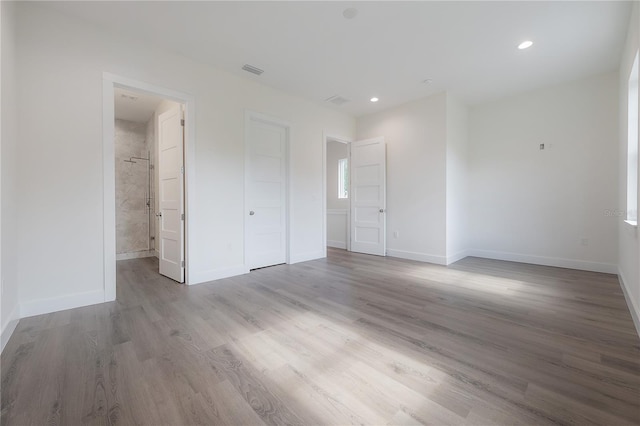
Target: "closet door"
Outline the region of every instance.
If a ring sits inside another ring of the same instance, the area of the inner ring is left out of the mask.
[[[386,256],[386,154],[384,138],[377,138],[354,142],[350,143],[351,187],[351,251]]]
[[[245,228],[245,262],[249,270],[279,264],[287,263],[287,159],[288,127],[263,117],[249,115],[246,122],[245,169],[245,203],[246,207]]]

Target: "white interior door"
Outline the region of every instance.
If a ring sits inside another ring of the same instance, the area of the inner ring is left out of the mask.
[[[367,140],[352,142],[350,151],[351,213],[351,251],[384,256],[386,252],[386,153],[384,139],[381,137]]]
[[[245,225],[245,260],[247,268],[254,269],[278,264],[287,263],[287,159],[288,127],[263,120],[252,115],[247,118],[246,126],[245,195],[246,216]]]
[[[158,135],[159,145],[158,149],[159,201],[159,269],[161,274],[181,283],[184,283],[184,131],[181,106],[177,106],[159,115],[158,120]]]

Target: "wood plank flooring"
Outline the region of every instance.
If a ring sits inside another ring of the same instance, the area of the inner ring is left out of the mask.
[[[263,269],[242,276],[189,287],[181,286],[158,275],[156,258],[118,261],[117,302],[22,319],[1,357],[1,425],[260,425],[433,424],[437,425],[540,424],[617,425],[640,424],[640,344],[616,276],[473,258],[467,258],[449,267],[330,250],[327,259]]]

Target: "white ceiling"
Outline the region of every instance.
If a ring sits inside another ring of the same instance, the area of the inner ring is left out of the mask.
[[[115,88],[115,118],[125,120],[141,123],[147,123],[163,99],[158,97],[153,96],[119,88]]]
[[[340,95],[352,101],[336,108],[355,115],[363,115],[447,89],[470,104],[477,103],[618,68],[631,8],[631,2],[353,2],[82,2],[45,2],[47,6],[81,18],[112,31],[143,39],[192,58],[320,103],[330,96]],[[239,69],[245,62],[265,70],[260,78]],[[348,7],[358,8],[356,19],[346,20],[341,13]],[[522,52],[515,47],[528,38],[535,44]],[[373,95],[381,99],[376,105],[368,101]],[[421,82],[428,78],[434,80],[430,86]]]

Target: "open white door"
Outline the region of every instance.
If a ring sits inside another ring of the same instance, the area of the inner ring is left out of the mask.
[[[279,264],[287,263],[287,156],[288,130],[286,126],[270,122],[251,113],[247,118],[246,128],[245,191],[246,218],[245,225],[245,262],[249,270]]]
[[[350,155],[351,205],[351,251],[382,256],[386,255],[386,222],[385,218],[386,200],[386,154],[384,138],[380,137],[351,143]]]
[[[159,115],[158,120],[158,137],[159,141],[158,160],[159,189],[158,193],[159,207],[159,266],[159,273],[180,283],[184,283],[184,131],[181,106],[177,106]]]

